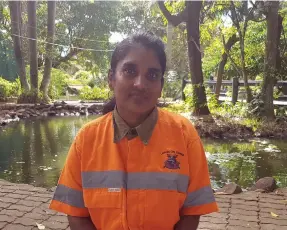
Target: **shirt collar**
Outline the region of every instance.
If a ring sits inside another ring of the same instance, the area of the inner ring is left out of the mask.
[[[136,131],[142,142],[146,145],[147,145],[152,135],[152,133],[157,122],[158,116],[158,111],[156,107],[155,108],[145,120],[143,123],[136,127],[135,128]],[[125,137],[131,129],[126,123],[120,116],[116,108],[116,106],[113,112],[114,135],[114,142],[117,143]]]

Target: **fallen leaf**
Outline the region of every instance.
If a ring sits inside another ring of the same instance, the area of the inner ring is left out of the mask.
[[[36,223],[36,224],[38,228],[38,229],[42,230],[45,229],[45,226],[41,224]]]
[[[273,217],[277,217],[280,216],[272,212],[270,212],[271,216]]]

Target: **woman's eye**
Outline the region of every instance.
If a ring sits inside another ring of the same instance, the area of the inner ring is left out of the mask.
[[[131,68],[126,68],[128,69],[124,69],[124,72],[125,74],[130,76],[135,74],[137,72],[135,70]]]
[[[155,72],[150,72],[152,73],[148,73],[148,78],[149,80],[154,81],[159,80],[161,78],[160,74]]]

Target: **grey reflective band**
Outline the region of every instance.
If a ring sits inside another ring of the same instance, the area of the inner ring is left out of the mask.
[[[128,173],[127,176],[127,189],[144,189],[165,190],[172,190],[184,193],[186,193],[188,186],[189,181],[189,177],[185,175],[175,173],[159,172],[135,172],[133,173]]]
[[[59,201],[66,204],[79,208],[85,208],[83,197],[83,193],[80,191],[73,189],[61,184],[59,184],[56,189],[55,193],[54,194],[53,200]]]
[[[215,200],[213,192],[211,187],[209,186],[207,186],[190,193],[188,193],[188,194],[185,201],[183,206],[185,207],[189,207],[202,205],[211,203],[215,202]]]
[[[86,172],[82,172],[82,184],[83,188],[123,188],[125,184],[125,180],[126,176],[124,171],[119,171],[113,170],[115,171],[103,171],[95,172],[97,171]]]
[[[138,189],[144,189],[167,190],[172,190],[180,192],[186,193],[188,186],[189,180],[189,176],[176,173],[168,172],[138,172],[126,173],[122,171],[106,171],[98,172],[92,171],[94,172],[82,172],[82,182],[83,188],[115,188]]]

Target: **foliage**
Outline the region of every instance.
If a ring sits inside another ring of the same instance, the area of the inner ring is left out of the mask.
[[[178,114],[181,113],[185,113],[190,111],[190,110],[187,105],[183,102],[181,102],[177,103],[171,104],[166,107],[162,108],[165,109],[171,112],[178,113]]]
[[[186,100],[185,100],[187,107],[191,109],[196,107],[197,99],[196,94],[195,96],[194,89],[195,91],[196,87],[200,87],[200,85],[193,85],[189,84],[185,87],[184,91],[185,97],[186,95]],[[208,98],[207,99],[208,101]]]
[[[164,98],[168,98],[177,99],[181,98],[181,87],[182,81],[180,75],[175,71],[168,71],[166,75],[164,80],[164,85],[162,93],[162,97]]]
[[[71,77],[71,76],[61,70],[52,68],[51,73],[51,81],[49,87],[48,94],[51,99],[55,99],[60,97],[58,96],[64,95],[67,85],[68,81]]]
[[[12,82],[8,81],[1,77],[0,78],[0,101],[5,101],[9,98],[14,97],[18,97],[20,95],[21,89],[20,81],[18,78],[16,81]]]
[[[193,108],[194,106],[194,102],[195,104],[193,97],[194,99],[193,94],[193,88],[191,84],[189,84],[185,87],[184,92],[184,93],[186,97],[185,103],[186,103],[188,107]]]
[[[79,95],[80,99],[85,100],[107,100],[109,97],[109,90],[106,88],[101,88],[97,87],[91,88],[89,86],[82,87],[84,88],[80,90],[80,94]]]
[[[23,104],[30,103],[40,103],[44,102],[43,97],[44,99],[42,92],[38,92],[40,91],[33,89],[28,90],[30,91],[22,91],[20,95],[17,100],[17,103],[25,103]]]
[[[79,80],[82,84],[87,84],[88,82],[91,78],[91,73],[87,71],[82,70],[78,71],[75,75],[74,78]]]
[[[114,49],[116,42],[110,42],[111,35],[115,33],[122,37],[141,30],[148,30],[160,37],[167,44],[167,21],[156,3],[140,1],[101,2],[80,1],[59,1],[56,6],[55,42],[53,55],[53,65],[60,64],[52,70],[51,83],[49,89],[49,97],[53,99],[65,94],[66,86],[75,84],[88,86],[92,89],[85,88],[82,93],[87,98],[86,92],[93,92],[91,97],[98,98],[99,89],[107,88],[107,76],[111,54],[110,50]],[[223,1],[204,1],[200,18],[200,38],[202,58],[203,73],[205,80],[215,75],[224,50],[223,43],[223,37],[227,41],[237,30],[230,18],[231,13],[230,9],[231,1]],[[169,63],[162,98],[171,98],[175,100],[181,97],[181,78],[191,79],[187,49],[187,35],[185,22],[177,26],[173,28],[172,39],[171,63]],[[266,36],[266,21],[250,19],[248,23],[244,43],[245,62],[246,70],[249,79],[263,79]],[[42,76],[43,61],[45,56],[45,43],[47,36],[47,2],[39,1],[37,5],[37,25],[39,72],[39,83],[41,82]],[[12,58],[12,51],[11,21],[9,11],[8,2],[0,2],[0,39],[7,49],[7,54],[0,55],[0,63],[7,57]],[[227,102],[219,105],[212,92],[207,89],[208,105],[215,114],[227,114],[241,116],[249,116],[247,107],[239,102],[235,107]],[[223,79],[228,79],[240,75],[230,60],[230,56],[236,65],[240,67],[241,59],[239,41],[232,48],[224,70]],[[277,80],[286,80],[287,44],[286,35],[282,32],[279,45],[281,60],[281,66],[277,76]],[[166,1],[165,6],[171,14],[176,15],[185,8],[185,1]],[[239,17],[241,30],[246,19],[245,7],[249,8],[253,5],[234,1],[236,12]],[[21,31],[23,36],[27,38],[27,2],[22,2],[22,13],[23,24]],[[189,108],[194,107],[196,102],[190,84],[186,88],[187,101],[185,106]],[[27,72],[27,79],[29,79],[28,53],[28,39],[21,38]],[[283,18],[283,28],[287,27],[287,6],[286,2],[280,2],[280,14]],[[253,87],[253,95],[258,95],[262,86]],[[255,14],[260,15],[256,18],[264,19],[259,7]],[[274,99],[280,95],[278,89],[274,90]]]

